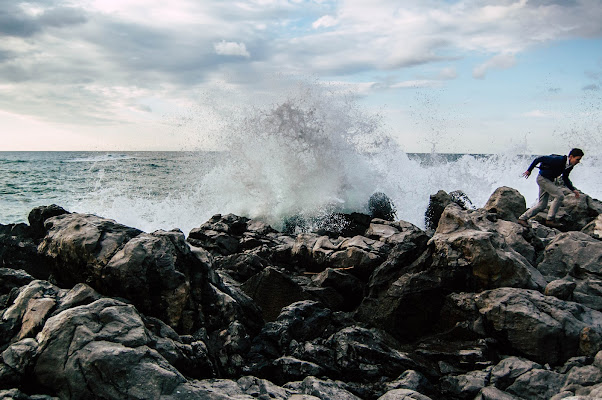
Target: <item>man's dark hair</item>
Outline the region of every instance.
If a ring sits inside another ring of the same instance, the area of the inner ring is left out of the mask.
[[[578,148],[574,148],[569,152],[569,156],[580,157],[584,156],[584,152],[580,149]]]

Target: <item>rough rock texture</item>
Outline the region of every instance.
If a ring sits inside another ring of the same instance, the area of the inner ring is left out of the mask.
[[[484,207],[488,212],[497,214],[499,218],[515,222],[517,221],[518,217],[526,211],[526,203],[524,197],[515,189],[507,187],[500,187],[495,190],[488,200]]]
[[[0,225],[0,398],[13,399],[289,399],[304,400],[327,399],[450,399],[521,399],[602,398],[602,286],[599,202],[584,195],[578,200],[569,196],[560,212],[568,232],[548,228],[532,219],[526,229],[514,221],[524,208],[524,200],[516,190],[504,187],[495,191],[484,208],[476,209],[461,192],[442,195],[434,229],[425,231],[405,221],[390,221],[361,214],[337,214],[313,231],[281,233],[264,223],[230,214],[215,216],[185,237],[179,230],[146,233],[94,215],[71,214],[57,206],[35,208],[30,215],[30,224]]]
[[[429,204],[425,213],[425,224],[427,229],[434,230],[437,228],[441,215],[446,207],[450,204],[455,203],[464,210],[475,209],[471,202],[463,191],[455,191],[448,193],[440,189],[435,195],[430,195]]]

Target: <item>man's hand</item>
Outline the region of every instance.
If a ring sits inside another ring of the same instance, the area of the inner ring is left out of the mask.
[[[576,198],[579,199],[580,195],[580,192],[577,190],[573,190],[573,194],[574,193]]]
[[[529,178],[529,177],[531,173],[532,172],[528,170],[526,171],[521,175],[524,177],[525,177],[525,179]]]

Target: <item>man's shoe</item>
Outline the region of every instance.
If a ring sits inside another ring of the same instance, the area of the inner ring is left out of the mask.
[[[529,225],[527,221],[522,219],[518,219],[518,224],[519,224],[524,227],[529,227]]]
[[[546,226],[553,228],[561,228],[562,226],[563,225],[557,222],[558,221],[550,220],[546,220],[545,223]]]

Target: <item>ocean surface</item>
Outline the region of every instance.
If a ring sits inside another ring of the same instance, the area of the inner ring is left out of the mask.
[[[365,212],[370,194],[382,191],[391,198],[397,209],[397,217],[424,228],[424,215],[430,196],[440,190],[465,192],[475,207],[482,207],[497,187],[508,186],[519,190],[530,205],[536,201],[537,189],[535,174],[528,180],[519,177],[534,157],[517,154],[474,155],[442,154],[407,154],[397,150],[344,153],[348,147],[316,150],[310,147],[288,148],[280,156],[278,148],[263,144],[268,148],[259,150],[252,145],[244,151],[210,152],[0,152],[0,224],[27,222],[28,213],[36,206],[56,204],[72,212],[91,213],[149,232],[159,229],[179,228],[186,234],[206,221],[213,215],[231,213],[262,219],[279,228],[284,218],[295,214],[312,215],[334,211],[356,211]],[[583,192],[597,199],[602,199],[602,182],[598,157],[586,155],[571,175],[574,185]]]

